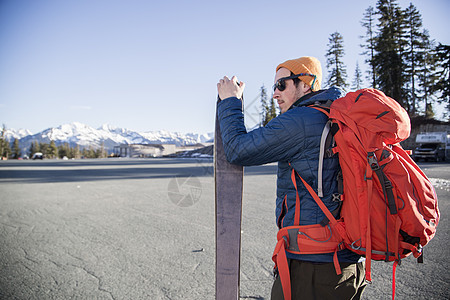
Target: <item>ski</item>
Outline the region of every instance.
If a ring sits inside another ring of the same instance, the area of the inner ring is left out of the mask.
[[[216,231],[216,300],[234,300],[239,299],[240,256],[241,244],[241,226],[242,206],[243,184],[243,167],[229,163],[226,158],[223,145],[217,110],[216,111],[216,116],[214,140],[214,167],[215,189],[215,209]]]

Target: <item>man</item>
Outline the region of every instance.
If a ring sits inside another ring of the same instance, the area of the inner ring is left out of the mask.
[[[243,81],[238,84],[236,77],[221,79],[217,85],[220,102],[218,106],[219,119],[226,155],[229,162],[242,165],[258,165],[278,161],[276,212],[276,223],[279,229],[295,226],[301,228],[321,223],[326,219],[324,214],[299,178],[299,174],[316,192],[320,189],[321,200],[329,210],[338,217],[340,204],[333,195],[338,194],[338,181],[339,165],[336,155],[323,158],[323,163],[319,168],[319,155],[322,132],[328,120],[326,115],[307,105],[336,99],[343,96],[341,91],[336,87],[319,91],[322,77],[321,63],[315,57],[302,57],[284,62],[277,66],[273,96],[277,101],[282,113],[262,128],[247,132],[244,125],[241,99],[245,85]],[[364,266],[360,256],[346,249],[335,252],[339,263],[333,263],[334,251],[316,251],[312,248],[314,254],[304,254],[285,251],[289,264],[290,292],[293,299],[360,299],[364,286]],[[278,275],[274,283],[271,296],[273,300],[284,299],[283,286]],[[314,225],[318,227],[327,230],[328,226]],[[337,276],[339,266],[342,272]]]

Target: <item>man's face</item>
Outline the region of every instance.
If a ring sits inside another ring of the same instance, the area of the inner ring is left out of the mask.
[[[286,112],[296,101],[306,94],[309,89],[310,88],[301,81],[297,88],[292,79],[286,79],[285,83],[286,88],[282,91],[277,88],[274,92],[273,98],[276,99],[282,113]],[[281,78],[286,77],[290,77],[291,73],[288,69],[284,68],[280,68],[276,73],[275,78],[275,83]]]

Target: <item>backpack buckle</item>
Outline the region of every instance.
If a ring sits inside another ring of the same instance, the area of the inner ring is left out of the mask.
[[[327,149],[325,152],[324,158],[325,156],[325,158],[329,158],[333,156],[335,154],[333,150],[333,148],[329,148],[331,149]]]
[[[368,152],[367,159],[370,166],[373,171],[379,170],[380,168],[378,161],[374,152]]]
[[[362,248],[361,239],[359,239],[354,241],[353,241],[350,246],[353,250],[360,250]]]
[[[391,181],[387,180],[385,180],[385,188],[388,189],[392,189],[393,187]]]

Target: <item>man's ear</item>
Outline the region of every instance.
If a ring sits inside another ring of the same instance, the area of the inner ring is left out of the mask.
[[[312,91],[309,85],[308,85],[302,81],[300,81],[300,85],[301,89],[304,94],[310,93]]]

